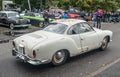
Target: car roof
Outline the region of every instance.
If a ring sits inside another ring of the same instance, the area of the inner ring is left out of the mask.
[[[12,11],[0,11],[0,13],[16,13],[18,12]]]
[[[58,23],[65,24],[69,26],[71,26],[78,23],[82,22],[86,22],[86,21],[79,19],[57,19],[59,20],[54,20],[53,23]]]

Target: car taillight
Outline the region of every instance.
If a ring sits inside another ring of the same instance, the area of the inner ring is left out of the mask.
[[[33,58],[36,58],[36,52],[37,51],[33,50]]]
[[[15,42],[13,40],[12,45],[13,43],[13,47],[15,47]]]

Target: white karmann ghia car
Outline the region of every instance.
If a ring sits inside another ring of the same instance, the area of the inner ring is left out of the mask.
[[[36,65],[43,64],[51,62],[54,65],[59,65],[64,64],[68,57],[70,57],[87,52],[91,50],[99,48],[99,49],[104,50],[106,49],[108,44],[111,40],[112,36],[112,32],[108,30],[102,30],[95,28],[91,27],[86,21],[78,19],[59,19],[61,20],[56,20],[54,21],[48,26],[42,30],[33,32],[31,33],[26,34],[17,38],[13,40],[13,47],[12,52],[13,56],[15,56],[21,60],[22,60],[33,65]]]

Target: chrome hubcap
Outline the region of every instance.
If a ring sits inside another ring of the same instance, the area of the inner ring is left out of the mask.
[[[105,48],[107,44],[107,39],[104,39],[102,43],[102,47]]]
[[[61,52],[58,52],[56,55],[56,59],[58,59],[58,60],[62,58],[63,56]]]
[[[64,60],[65,56],[65,52],[63,51],[59,51],[61,52],[57,52],[54,57],[54,61],[57,63],[60,63]]]

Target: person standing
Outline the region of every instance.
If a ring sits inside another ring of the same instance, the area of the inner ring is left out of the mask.
[[[46,9],[43,15],[44,21],[45,23],[49,23],[49,14],[47,10]]]
[[[100,17],[98,13],[97,11],[96,16],[97,28],[99,28],[100,30],[101,26],[101,22]]]
[[[96,12],[94,12],[92,16],[93,23],[93,27],[96,27],[97,29],[97,25],[96,16]]]
[[[104,15],[104,22],[108,22],[108,13],[107,11]]]
[[[69,17],[69,14],[66,12],[64,12],[63,18],[66,19],[70,18]]]
[[[97,28],[101,29],[101,22],[103,13],[104,12],[100,9],[99,8],[96,14],[97,27]]]
[[[47,10],[45,10],[43,15],[44,21],[38,25],[40,25],[40,27],[43,27],[48,26],[49,22],[49,14]]]

